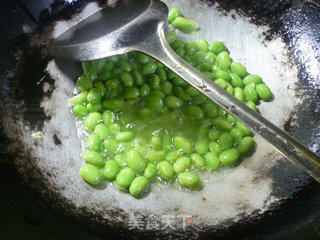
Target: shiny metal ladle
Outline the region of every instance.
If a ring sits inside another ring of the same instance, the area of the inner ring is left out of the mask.
[[[127,0],[121,2],[114,8],[104,8],[88,17],[72,27],[57,38],[52,41],[48,49],[49,54],[58,58],[80,61],[92,60],[125,53],[131,51],[141,51],[157,59],[194,87],[218,104],[235,117],[246,125],[272,145],[287,158],[298,164],[304,171],[320,183],[320,158],[306,147],[290,136],[282,130],[235,98],[178,56],[170,47],[166,41],[164,31],[168,9],[166,5],[159,0]]]

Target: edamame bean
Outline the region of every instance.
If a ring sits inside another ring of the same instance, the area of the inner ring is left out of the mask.
[[[187,115],[194,119],[195,119],[199,120],[204,118],[204,114],[203,110],[198,106],[196,105],[186,105],[184,109]]]
[[[173,138],[173,142],[176,149],[181,150],[182,150],[183,153],[187,154],[191,154],[192,152],[192,146],[190,142],[185,138],[181,136],[177,136]]]
[[[227,50],[227,49],[223,42],[219,41],[214,41],[210,43],[208,47],[209,51],[214,52],[212,53],[218,54],[222,52]]]
[[[209,79],[214,80],[215,78],[215,74],[211,72],[207,71],[203,71],[202,74],[203,74],[209,78]]]
[[[173,85],[168,81],[166,81],[162,83],[161,88],[163,92],[167,95],[170,95],[172,93]]]
[[[115,181],[116,183],[116,185],[119,189],[124,190],[128,189],[131,184],[133,180],[136,176],[136,174],[132,169],[128,168],[125,168],[121,170],[117,176]]]
[[[212,63],[208,62],[203,62],[197,65],[199,66],[195,67],[201,72],[206,71],[208,71],[212,69]]]
[[[82,154],[84,159],[86,162],[96,166],[99,167],[103,166],[104,162],[103,158],[102,158],[101,154],[95,151],[84,151]]]
[[[79,118],[83,118],[87,116],[88,115],[88,111],[86,107],[86,106],[78,104],[74,106],[73,109],[74,114],[78,116]]]
[[[202,170],[205,168],[206,164],[205,159],[198,153],[194,153],[190,155],[191,160],[193,164],[197,169]]]
[[[245,104],[253,110],[256,111],[258,110],[255,103],[251,101],[249,101]]]
[[[100,172],[98,168],[90,164],[84,164],[80,169],[79,173],[80,175],[84,180],[92,185],[96,185],[100,183],[102,179],[101,173]]]
[[[200,180],[199,177],[195,174],[191,172],[184,172],[178,175],[178,181],[180,185],[190,188],[193,188],[199,185],[200,184]]]
[[[125,87],[129,87],[133,86],[134,82],[133,77],[129,74],[131,73],[125,72],[121,74],[120,78],[122,83]]]
[[[242,88],[237,87],[235,88],[234,89],[234,97],[238,99],[238,100],[243,102],[245,101],[245,97],[244,92]]]
[[[175,162],[180,156],[181,158],[181,152],[174,150],[171,151],[166,155],[165,160],[171,163]]]
[[[211,152],[207,152],[205,155],[205,159],[207,168],[211,170],[217,170],[219,168],[220,164],[218,157],[216,154],[217,153]]]
[[[88,130],[93,131],[96,126],[101,122],[102,122],[102,118],[101,114],[97,112],[92,112],[94,113],[90,113],[86,119],[84,123],[84,125]]]
[[[205,51],[207,52],[208,50],[208,43],[204,38],[200,38],[195,41],[195,42],[197,46],[198,50]]]
[[[225,149],[231,149],[229,148],[233,147],[233,140],[232,136],[228,133],[224,132],[226,133],[222,133],[219,137],[219,142],[222,148]]]
[[[134,171],[138,173],[142,173],[146,167],[147,166],[147,162],[144,159],[139,153],[137,150],[133,149],[127,153],[127,163],[130,168]]]
[[[164,100],[164,104],[168,107],[170,108],[177,109],[181,107],[183,103],[180,99],[174,96],[167,96]]]
[[[124,89],[123,96],[126,99],[133,99],[139,97],[140,93],[139,94],[139,89],[135,87],[128,87]]]
[[[243,135],[246,136],[250,135],[251,134],[251,130],[243,124],[241,122],[237,121],[236,124],[237,128],[242,131]]]
[[[125,154],[118,154],[117,156],[116,154],[114,158],[115,160],[118,164],[120,167],[127,167],[127,163],[126,158],[124,155]]]
[[[211,67],[210,71],[212,68],[212,64],[216,63],[217,59],[217,57],[214,53],[210,52],[207,52],[205,56],[204,61],[207,62],[211,63]]]
[[[226,81],[227,82],[231,82],[231,78],[229,73],[225,71],[221,70],[217,70],[215,73],[215,78],[218,79],[222,79]]]
[[[164,151],[150,151],[147,155],[147,157],[148,161],[154,163],[158,163],[164,159],[165,158],[165,154]]]
[[[145,99],[146,103],[146,107],[152,110],[156,109],[158,110],[162,108],[163,106],[163,101],[160,97],[152,95],[148,95]]]
[[[95,87],[96,88],[100,90],[101,91],[101,95],[104,96],[106,91],[104,84],[105,83],[100,82],[96,82]]]
[[[144,172],[144,175],[147,179],[152,180],[156,178],[157,174],[157,167],[152,163],[148,163],[148,164]]]
[[[153,89],[159,89],[160,87],[160,79],[158,75],[156,74],[151,74],[148,79],[149,86]]]
[[[221,147],[219,143],[215,142],[211,142],[209,145],[209,147],[210,151],[218,155],[219,154],[220,154],[222,150],[221,151]]]
[[[196,64],[198,64],[204,61],[206,54],[206,52],[202,51],[199,51],[195,52],[192,56],[192,61]]]
[[[130,131],[126,131],[122,132],[118,132],[116,135],[115,140],[119,142],[128,142],[132,140],[134,136],[132,132]]]
[[[190,42],[186,44],[185,48],[186,54],[192,56],[197,50],[197,44],[194,42]]]
[[[174,27],[183,32],[190,33],[191,33],[195,32],[198,28],[198,24],[195,22],[191,20],[181,17],[176,17],[171,23]]]
[[[141,97],[145,97],[145,96],[149,95],[150,91],[150,86],[147,84],[143,84],[140,89],[140,95]]]
[[[228,84],[228,87],[226,89],[227,92],[232,95],[234,94],[234,88],[230,85],[232,84]]]
[[[234,73],[230,73],[229,75],[231,79],[231,84],[233,87],[237,87],[241,88],[243,87],[243,83],[241,79],[238,75]]]
[[[258,101],[258,95],[254,87],[250,85],[247,85],[244,89],[244,93],[246,97],[246,99],[255,103],[259,102]]]
[[[114,122],[115,120],[115,116],[113,112],[109,110],[105,110],[102,115],[102,120],[103,118],[104,123],[109,124]]]
[[[219,78],[219,79],[214,80],[215,83],[222,88],[225,89],[228,87],[228,83],[224,80]]]
[[[120,171],[120,169],[118,163],[114,160],[108,160],[105,164],[103,174],[106,178],[110,180],[114,180]]]
[[[262,78],[256,75],[247,75],[243,80],[243,84],[246,85],[252,84],[252,83],[256,85],[262,82]]]
[[[186,157],[180,157],[180,158],[176,160],[173,164],[173,168],[175,173],[178,174],[185,171],[186,170],[190,168],[191,164],[190,158]]]
[[[199,95],[199,91],[190,85],[186,87],[185,91],[189,96],[193,97]]]
[[[167,42],[169,43],[167,44],[173,44],[177,39],[177,35],[174,31],[170,31],[165,34]]]
[[[107,99],[102,102],[102,104],[106,109],[111,110],[115,110],[123,108],[125,105],[125,100],[124,102],[123,98],[109,98],[111,99]]]
[[[176,96],[183,101],[187,101],[191,100],[191,98],[185,91],[182,87],[174,87],[173,91]]]
[[[207,139],[201,139],[197,141],[196,141],[195,145],[195,149],[198,154],[204,154],[209,151],[209,148]]]
[[[217,58],[217,61],[218,65],[222,70],[226,71],[230,68],[231,62],[228,52],[224,51],[220,53],[219,54]]]
[[[172,47],[176,50],[179,48],[184,48],[185,47],[187,43],[185,41],[181,40],[177,40],[173,45],[172,43]]]
[[[239,142],[237,146],[237,150],[238,150],[240,154],[244,154],[248,152],[254,145],[254,142],[252,137],[248,136],[245,137]]]
[[[246,76],[247,72],[246,67],[245,67],[241,64],[237,62],[232,62],[230,68],[231,71],[236,74],[240,77],[242,78]]]
[[[86,106],[87,111],[90,112],[98,112],[102,109],[102,105],[101,102],[97,102],[99,103],[88,103]]]
[[[177,54],[178,55],[181,57],[183,57],[185,55],[185,51],[181,46],[179,49],[178,47],[175,51]]]
[[[91,151],[95,151],[99,152],[101,149],[101,145],[100,136],[97,134],[93,134],[88,137],[88,147]]]
[[[156,72],[156,73],[159,77],[161,82],[163,82],[167,80],[166,71],[165,72],[164,68],[158,66]]]
[[[231,128],[230,134],[232,137],[235,143],[237,144],[241,141],[242,141],[243,134],[241,130],[237,128],[233,128],[232,130]]]
[[[144,84],[144,80],[143,76],[140,72],[136,71],[133,71],[132,74],[134,80],[136,85],[140,86]]]
[[[83,104],[87,103],[87,98],[88,92],[86,91],[84,91],[79,94],[69,99],[68,100],[69,103],[77,105],[76,104],[84,105]]]
[[[149,75],[154,73],[157,69],[157,65],[155,63],[151,62],[144,64],[141,69],[141,73],[144,75]]]
[[[111,80],[107,80],[105,84],[105,87],[108,89],[114,89],[120,87],[120,83],[119,80],[115,79],[109,79]]]
[[[108,154],[115,154],[117,151],[119,147],[119,144],[113,139],[105,139],[103,143],[103,148],[105,149]]]
[[[144,176],[139,176],[135,178],[134,179],[131,184],[129,188],[129,191],[131,195],[135,196],[139,194],[147,187],[148,183],[148,179]]]
[[[213,118],[212,122],[214,126],[220,130],[225,131],[230,131],[233,127],[232,123],[228,122],[225,117],[219,117],[214,119]]]
[[[227,150],[226,150],[222,152],[219,156],[219,160],[222,165],[226,165],[227,166],[232,165],[238,160],[240,156],[239,152],[236,148],[232,148]]]
[[[271,92],[268,86],[264,84],[257,84],[255,90],[256,88],[256,91],[260,98],[265,101],[269,100],[271,96]]]
[[[151,91],[150,95],[156,96],[162,99],[163,99],[167,96],[161,91],[162,90],[156,89],[152,91]]]
[[[217,116],[217,109],[215,105],[216,104],[214,104],[210,102],[206,102],[208,103],[203,103],[201,106],[201,107],[205,114],[208,118],[213,118]]]
[[[217,129],[213,129],[209,131],[208,136],[210,140],[214,141],[218,140],[219,137],[221,133],[221,131]]]
[[[118,64],[121,69],[126,72],[130,72],[132,69],[132,68],[129,62],[127,61],[119,61]]]
[[[90,103],[97,103],[101,101],[102,95],[101,90],[97,88],[94,88],[90,89],[90,90],[87,96],[87,101]]]
[[[174,176],[174,169],[173,167],[169,162],[165,161],[161,161],[158,165],[157,167],[158,171],[159,174],[161,178],[163,178],[165,180],[171,180]]]
[[[85,76],[84,75],[80,76],[77,80],[77,84],[79,88],[81,91],[85,91],[91,89],[93,86],[93,81]]]
[[[155,148],[159,148],[161,145],[161,137],[157,136],[152,136],[151,139],[150,144]]]
[[[144,64],[148,63],[150,61],[150,57],[149,56],[145,54],[140,52],[137,56],[136,59],[139,63]]]

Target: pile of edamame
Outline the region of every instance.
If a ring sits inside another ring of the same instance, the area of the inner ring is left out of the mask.
[[[87,182],[93,185],[99,184],[103,178],[114,182],[114,186],[135,196],[141,195],[149,189],[151,182],[157,179],[165,181],[177,181],[181,186],[196,190],[201,184],[198,174],[206,170],[214,172],[221,166],[229,166],[235,164],[241,156],[252,149],[254,142],[249,129],[158,61],[140,52],[130,52],[130,53],[82,63],[83,73],[77,80],[78,94],[68,100],[73,106],[74,115],[83,120],[84,125],[89,134],[86,144],[87,150],[82,153],[82,158],[86,163],[80,168],[80,175]],[[270,89],[263,83],[261,77],[254,75],[248,75],[245,67],[241,64],[230,59],[227,49],[223,42],[214,41],[209,44],[205,39],[200,38],[193,42],[187,42],[178,39],[175,30],[166,33],[167,41],[177,54],[221,87],[256,111],[260,99],[267,100],[271,97]],[[198,24],[190,20],[181,17],[179,9],[175,8],[169,12],[168,21],[173,27],[181,31],[191,33],[196,31]]]

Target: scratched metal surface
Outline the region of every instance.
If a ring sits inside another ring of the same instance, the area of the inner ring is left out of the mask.
[[[246,159],[236,168],[223,170],[213,175],[205,175],[201,178],[205,184],[202,191],[190,193],[175,186],[158,184],[152,188],[151,193],[142,200],[138,200],[128,195],[115,190],[111,184],[105,182],[96,189],[84,183],[78,175],[78,170],[83,163],[80,158],[81,146],[74,121],[66,101],[73,94],[74,80],[80,70],[76,64],[59,61],[55,62],[44,56],[33,63],[41,65],[49,73],[42,81],[38,82],[45,75],[42,71],[36,76],[31,68],[29,75],[24,72],[13,72],[7,83],[11,90],[6,93],[4,113],[4,131],[11,141],[10,146],[11,151],[21,151],[16,161],[17,167],[24,177],[39,190],[57,201],[56,205],[81,218],[89,218],[99,226],[112,225],[124,229],[129,227],[130,214],[142,219],[153,216],[158,220],[160,225],[164,224],[163,216],[170,216],[174,218],[173,224],[174,228],[167,228],[165,233],[180,236],[187,234],[201,234],[202,230],[209,231],[216,231],[237,225],[246,220],[258,218],[267,212],[278,207],[285,199],[290,198],[311,180],[292,164],[281,158],[269,145],[256,137],[257,148],[255,153]],[[249,72],[261,75],[274,94],[273,101],[261,104],[259,108],[262,114],[279,126],[284,127],[298,137],[303,133],[302,141],[307,144],[315,151],[319,151],[319,143],[311,139],[319,139],[318,132],[311,127],[317,127],[318,122],[317,114],[308,118],[312,122],[310,129],[301,124],[301,111],[309,111],[303,107],[305,103],[317,104],[316,100],[307,93],[308,89],[304,87],[300,69],[289,49],[285,38],[281,35],[272,34],[272,38],[267,41],[265,36],[271,35],[269,26],[262,24],[255,24],[245,15],[232,10],[225,11],[219,6],[204,2],[175,0],[166,2],[171,7],[179,7],[186,16],[201,23],[201,28],[197,36],[212,40],[223,40],[229,48],[232,58],[246,65]],[[55,26],[54,33],[60,32],[71,24],[94,11],[98,8],[98,4],[91,3],[71,20],[58,22]],[[31,44],[34,48],[27,50],[30,55],[39,53],[45,45],[48,35],[53,33],[50,27],[44,34],[32,38]],[[27,92],[20,99],[13,95],[22,86],[17,86],[19,73],[27,75],[37,82],[32,89],[26,81],[22,88]],[[312,70],[316,64],[305,65],[318,80],[312,83],[316,89],[319,85],[319,72]],[[45,131],[45,136],[40,142],[31,138],[31,134],[37,130]],[[184,232],[181,216],[190,216],[192,223]],[[30,65],[31,57],[20,64]],[[155,235],[163,232],[150,229]],[[26,56],[19,56],[17,50],[16,57],[20,60]],[[181,37],[190,40],[190,36],[181,35]],[[288,17],[284,13],[283,18]]]

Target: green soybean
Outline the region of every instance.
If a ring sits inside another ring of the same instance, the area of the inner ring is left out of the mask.
[[[93,81],[85,76],[81,75],[83,76],[80,76],[77,80],[77,84],[80,90],[82,91],[86,91],[92,88],[93,86]]]
[[[260,98],[265,101],[269,100],[271,96],[271,92],[268,86],[264,84],[257,84],[255,90],[256,88],[256,91]]]
[[[237,145],[237,150],[238,150],[240,154],[244,154],[248,152],[249,150],[253,148],[254,144],[253,138],[249,136],[247,136],[243,138]]]
[[[80,175],[84,180],[92,185],[96,185],[100,183],[102,179],[101,173],[100,172],[98,168],[90,164],[85,164],[80,168],[79,173]]]
[[[243,134],[241,130],[235,127],[236,128],[231,129],[230,134],[232,137],[235,143],[237,144],[241,141],[242,141]]]
[[[222,132],[218,129],[213,129],[211,130],[210,130],[208,134],[208,138],[213,141],[219,140],[218,139]]]
[[[238,75],[234,73],[230,73],[229,75],[231,79],[231,85],[236,88],[237,87],[241,88],[243,87],[243,83],[241,79]]]
[[[127,163],[126,158],[124,155],[125,154],[117,154],[119,155],[115,155],[114,159],[118,164],[120,167],[127,167]]]
[[[130,168],[134,171],[138,173],[142,173],[146,167],[147,166],[147,162],[146,161],[140,154],[136,149],[131,149],[127,154],[127,163]]]
[[[219,54],[217,58],[217,61],[218,65],[222,70],[226,71],[230,68],[231,62],[229,55],[229,53],[225,51],[224,51],[220,53]]]
[[[233,142],[234,144],[232,136],[228,133],[222,133],[219,137],[219,142],[220,144],[223,149],[231,149],[229,148],[233,147]]]
[[[237,62],[232,62],[230,68],[231,71],[236,74],[240,77],[242,78],[246,76],[247,74],[247,72],[246,67],[245,67],[241,64]]]
[[[93,151],[97,151],[97,152],[101,150],[101,145],[100,136],[97,134],[93,134],[88,137],[88,148]]]
[[[125,102],[123,98],[109,98],[111,99],[107,99],[102,102],[103,107],[104,107],[109,110],[115,110],[123,108],[125,106]]]
[[[104,161],[101,154],[95,151],[85,151],[81,154],[83,155],[83,159],[88,163],[89,163],[98,167],[101,167],[104,163]]]
[[[236,124],[237,128],[241,130],[244,136],[247,136],[251,134],[251,130],[243,124],[241,122],[237,121]]]
[[[192,163],[197,169],[202,170],[205,168],[206,164],[205,159],[198,153],[194,153],[190,155],[191,161]]]
[[[177,136],[173,138],[173,142],[176,149],[184,151],[182,152],[186,154],[191,154],[193,150],[192,147],[191,143],[185,138],[181,136]]]
[[[259,102],[258,101],[258,95],[254,87],[250,85],[248,85],[244,88],[244,92],[246,99],[255,103]]]
[[[102,115],[103,122],[107,124],[113,123],[115,120],[115,116],[113,112],[109,110],[105,110]]]
[[[97,102],[99,103],[88,103],[86,106],[87,111],[90,112],[98,112],[102,110],[102,106],[101,102]]]
[[[152,163],[148,163],[147,167],[145,168],[144,175],[147,179],[152,180],[156,178],[157,174],[157,169],[156,165],[155,165]]]
[[[78,104],[76,104],[73,108],[73,110],[74,114],[78,116],[79,118],[83,118],[87,116],[88,115],[88,111],[86,107],[86,106]]]
[[[222,152],[219,156],[219,160],[222,165],[226,165],[227,166],[232,165],[238,160],[240,156],[239,152],[236,148],[232,148],[227,150],[226,150]]]
[[[169,44],[173,44],[177,39],[177,35],[174,31],[170,31],[166,33],[165,36],[168,43]]]
[[[209,151],[209,148],[207,139],[199,139],[201,140],[197,140],[195,144],[195,149],[198,154],[204,154]]]
[[[101,101],[102,95],[101,90],[97,88],[94,88],[90,89],[90,90],[87,96],[87,101],[90,103],[97,103]]]
[[[191,118],[199,120],[204,118],[204,113],[203,111],[199,106],[195,105],[186,105],[184,109],[187,115],[189,115]]]
[[[209,51],[214,52],[212,53],[218,54],[222,52],[227,50],[227,49],[224,43],[220,41],[214,41],[210,43],[208,47]]]
[[[181,107],[183,103],[180,99],[174,96],[168,96],[164,99],[164,103],[167,107],[171,108],[176,109]]]
[[[217,154],[213,152],[207,152],[205,155],[205,157],[206,167],[211,170],[217,170],[219,168],[220,164]]]
[[[166,81],[162,83],[161,86],[162,91],[167,95],[170,95],[172,93],[173,85],[168,81]]]
[[[100,113],[94,112],[92,113],[90,113],[86,119],[84,123],[84,125],[88,130],[93,131],[96,126],[101,122],[102,122],[102,117]]]
[[[238,87],[234,88],[234,97],[238,99],[240,101],[244,102],[245,100],[245,96],[244,92],[242,88],[241,88]]]
[[[224,117],[219,117],[214,119],[213,118],[212,122],[215,127],[220,130],[224,131],[228,131],[232,129],[233,127],[232,123],[228,122],[226,118]]]
[[[124,89],[123,96],[126,99],[133,99],[139,97],[140,93],[139,94],[139,89],[135,87],[128,87]]]
[[[86,103],[87,103],[87,99],[88,91],[84,91],[79,94],[69,99],[68,98],[68,102],[72,103],[70,104],[76,104],[74,105],[78,104],[82,105]]]
[[[158,165],[157,167],[159,175],[160,175],[160,177],[166,180],[171,180],[174,176],[175,172],[174,174],[174,169],[172,165],[169,162],[165,161],[161,161]]]
[[[130,73],[126,72],[125,72],[121,74],[120,78],[122,83],[125,87],[129,87],[133,86],[134,82],[134,80]]]
[[[204,38],[200,38],[195,41],[195,42],[197,46],[198,50],[204,51],[208,51],[208,43]]]
[[[163,101],[160,97],[152,95],[148,95],[145,99],[146,103],[146,107],[153,110],[154,109],[158,109],[159,111],[163,105]]]
[[[231,82],[231,77],[229,73],[225,71],[221,70],[217,70],[216,72],[215,70],[215,78],[218,79],[222,79],[226,81],[227,82]]]
[[[190,42],[186,44],[185,48],[186,54],[187,54],[192,56],[197,50],[197,44],[194,42]]]
[[[190,33],[191,33],[195,32],[198,28],[198,24],[195,22],[191,20],[181,17],[176,17],[171,23],[174,27],[183,32]]]
[[[119,144],[113,139],[105,139],[103,142],[103,147],[109,155],[110,154],[115,154],[117,151],[119,147]]]
[[[210,151],[218,155],[219,154],[221,153],[222,149],[219,143],[215,142],[211,142],[209,145],[209,147]]]
[[[247,75],[243,80],[243,84],[245,85],[254,84],[256,85],[262,82],[262,78],[256,75]]]
[[[103,172],[103,174],[106,178],[110,180],[114,180],[120,171],[120,169],[118,163],[114,160],[108,160],[105,164]]]
[[[180,156],[181,158],[181,153],[179,151],[173,150],[171,151],[166,155],[165,160],[171,163],[175,162]]]
[[[129,188],[129,191],[131,195],[135,196],[139,194],[147,187],[148,183],[148,179],[146,177],[142,176],[137,176],[139,177],[134,178]]]
[[[151,90],[149,85],[147,84],[143,84],[140,89],[140,95],[141,97],[145,97],[145,96],[149,95],[150,91]]]
[[[186,157],[182,157],[178,159],[173,163],[173,168],[175,173],[178,174],[182,172],[183,172],[191,167],[191,162],[190,158]]]
[[[248,107],[255,111],[259,111],[258,110],[255,103],[251,101],[248,101],[246,104]]]
[[[193,188],[199,185],[200,184],[200,180],[199,177],[195,174],[191,172],[184,172],[178,175],[178,181],[180,185],[190,188]]]
[[[215,104],[210,102],[206,102],[201,105],[201,107],[205,114],[208,118],[215,118],[217,115],[217,109]]]
[[[136,176],[136,174],[132,169],[128,168],[125,168],[121,170],[117,176],[115,181],[116,183],[116,185],[119,189],[124,190],[128,189],[131,184],[133,180]]]
[[[134,136],[132,132],[130,131],[125,131],[121,132],[118,132],[115,137],[115,140],[119,142],[128,142],[132,140]]]
[[[157,69],[157,65],[155,63],[151,62],[144,64],[141,69],[141,73],[144,75],[149,75],[154,73]]]

